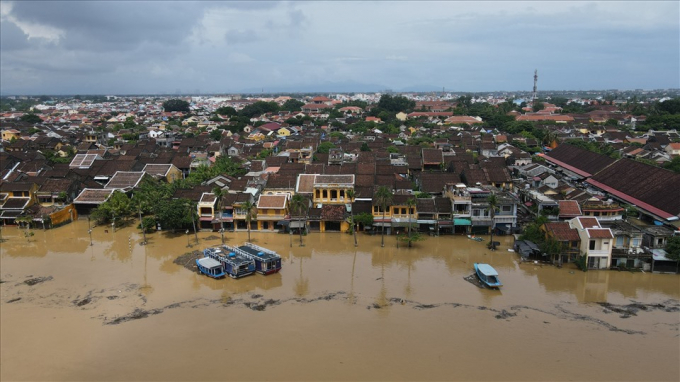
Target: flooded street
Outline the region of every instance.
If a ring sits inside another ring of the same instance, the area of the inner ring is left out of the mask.
[[[680,276],[608,271],[581,272],[571,267],[559,268],[517,262],[517,255],[507,251],[513,238],[500,236],[501,248],[491,253],[484,244],[461,236],[428,237],[411,248],[397,248],[395,237],[385,237],[385,248],[380,247],[380,236],[358,235],[359,247],[355,248],[351,234],[313,233],[303,238],[305,246],[300,248],[298,235],[251,232],[254,243],[277,251],[283,258],[283,271],[270,276],[255,275],[240,279],[212,280],[172,262],[181,254],[221,243],[220,233],[200,232],[197,245],[193,234],[147,234],[148,245],[140,246],[141,236],[134,228],[95,227],[90,241],[86,219],[49,231],[36,230],[29,242],[17,227],[3,227],[0,264],[0,362],[1,380],[672,380],[680,380]],[[495,266],[504,285],[501,291],[481,289],[463,279],[472,274],[475,261]],[[247,232],[225,233],[226,244],[239,245],[247,240]]]

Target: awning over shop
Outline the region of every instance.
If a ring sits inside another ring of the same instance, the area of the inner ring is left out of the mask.
[[[674,261],[666,257],[667,253],[665,250],[661,249],[653,249],[652,252],[652,259],[655,261]]]
[[[511,228],[509,224],[499,224],[495,227],[499,230],[507,234],[511,232]]]
[[[465,226],[466,225],[471,225],[471,221],[467,219],[454,219],[454,225],[458,226],[461,225]]]

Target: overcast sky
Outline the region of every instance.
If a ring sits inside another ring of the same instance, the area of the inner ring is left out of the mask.
[[[59,1],[0,1],[0,93],[5,94],[63,94],[216,93],[252,91],[344,91],[440,89],[455,91],[532,90],[534,68],[539,70],[538,90],[637,89],[680,88],[680,2],[550,1],[515,2],[407,1],[350,2],[346,1],[269,2]]]

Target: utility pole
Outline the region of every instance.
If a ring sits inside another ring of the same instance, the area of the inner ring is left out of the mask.
[[[537,81],[538,79],[537,70],[536,68],[534,75],[534,80],[533,91],[532,102],[535,102],[537,98]]]

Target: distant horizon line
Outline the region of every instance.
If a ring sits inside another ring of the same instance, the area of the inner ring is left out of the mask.
[[[395,91],[388,89],[374,91],[286,91],[264,92],[260,93],[254,92],[213,92],[203,93],[199,92],[177,93],[172,94],[166,93],[60,93],[26,93],[22,94],[18,93],[0,93],[0,97],[14,97],[18,96],[33,97],[50,96],[48,97],[103,96],[114,96],[118,97],[131,96],[159,96],[170,97],[175,96],[179,97],[194,96],[222,96],[245,95],[260,96],[271,95],[283,95],[326,94],[330,93],[337,94],[372,94],[381,93],[386,94],[390,93],[403,94],[407,94],[411,93],[418,94],[467,94],[490,93],[525,93],[529,94],[534,93],[530,90],[504,90],[482,91],[436,91],[432,90],[428,91]],[[541,90],[537,91],[538,94],[545,93],[560,93],[570,92],[574,93],[593,92],[639,92],[680,91],[680,88],[657,88],[651,89],[638,88],[634,89],[599,89],[577,90],[570,89],[556,90]]]

